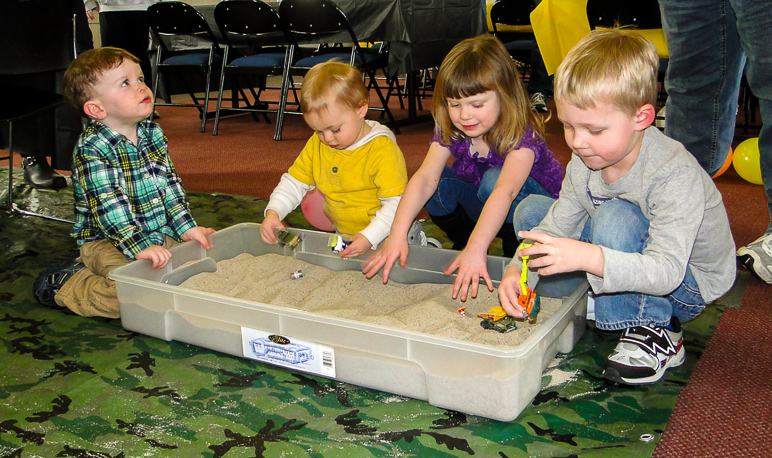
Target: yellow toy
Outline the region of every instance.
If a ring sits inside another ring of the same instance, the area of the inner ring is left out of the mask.
[[[531,323],[535,323],[540,307],[540,298],[535,293],[527,284],[527,275],[528,271],[527,262],[530,256],[523,256],[523,260],[520,283],[521,289],[521,293],[518,298],[518,304],[525,309],[523,319],[527,319]],[[527,248],[533,245],[522,243],[518,248],[518,253],[522,248]]]

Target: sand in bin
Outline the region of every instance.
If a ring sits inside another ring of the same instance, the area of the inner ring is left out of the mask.
[[[368,280],[360,271],[337,272],[286,256],[271,254],[256,256],[244,253],[231,259],[219,261],[217,272],[197,274],[180,285],[185,288],[305,311],[324,316],[335,317],[499,347],[514,347],[525,341],[540,324],[544,322],[560,307],[562,300],[553,298],[542,298],[538,323],[518,322],[517,330],[504,334],[482,328],[477,314],[499,305],[497,291],[489,292],[483,282],[476,299],[469,298],[464,302],[450,298],[452,285],[446,284],[402,284],[391,281],[384,286],[380,275]],[[303,278],[291,279],[291,272],[303,271]],[[466,315],[461,315],[457,310],[465,306]]]

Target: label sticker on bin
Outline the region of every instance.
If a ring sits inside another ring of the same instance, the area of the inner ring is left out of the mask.
[[[315,343],[263,331],[253,329],[241,326],[243,357],[327,377],[334,378],[336,373],[334,349]]]

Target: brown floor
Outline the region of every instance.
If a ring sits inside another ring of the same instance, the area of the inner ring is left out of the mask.
[[[771,287],[751,276],[740,308],[726,310],[689,383],[680,396],[670,422],[656,451],[655,456],[765,456],[772,447],[772,325]],[[194,191],[227,193],[267,198],[280,177],[292,163],[312,132],[298,115],[286,117],[283,141],[272,141],[274,124],[256,123],[249,115],[225,118],[221,121],[219,137],[211,136],[212,122],[208,123],[208,133],[198,133],[199,120],[194,109],[160,107],[161,123],[170,141],[170,152],[187,189]],[[715,181],[725,200],[735,242],[738,246],[749,243],[762,234],[767,225],[766,198],[762,187],[748,183],[731,168]],[[420,166],[432,135],[432,123],[426,121],[403,127],[397,141],[405,155],[410,175]],[[561,125],[554,116],[547,123],[548,143],[560,162],[566,164],[570,158],[570,151],[563,140]],[[396,118],[406,118],[406,112],[392,103]],[[758,136],[758,131],[751,130],[750,136]],[[431,103],[425,99],[424,109]],[[276,117],[270,114],[271,123]],[[555,110],[551,100],[548,105]]]

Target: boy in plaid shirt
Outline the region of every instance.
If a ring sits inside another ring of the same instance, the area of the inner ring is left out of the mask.
[[[108,276],[110,271],[133,260],[148,259],[156,269],[164,268],[172,256],[168,248],[180,242],[195,240],[208,249],[211,245],[207,238],[215,230],[198,226],[190,213],[184,190],[167,151],[167,140],[158,124],[146,119],[154,110],[154,98],[146,84],[136,57],[122,49],[105,47],[84,52],[68,68],[63,81],[64,95],[69,104],[91,120],[76,145],[73,163],[73,181],[76,222],[71,233],[80,248],[80,257],[70,265],[49,269],[39,276],[34,285],[35,296],[45,305],[65,307],[79,315],[118,318],[119,308],[115,284]]]

